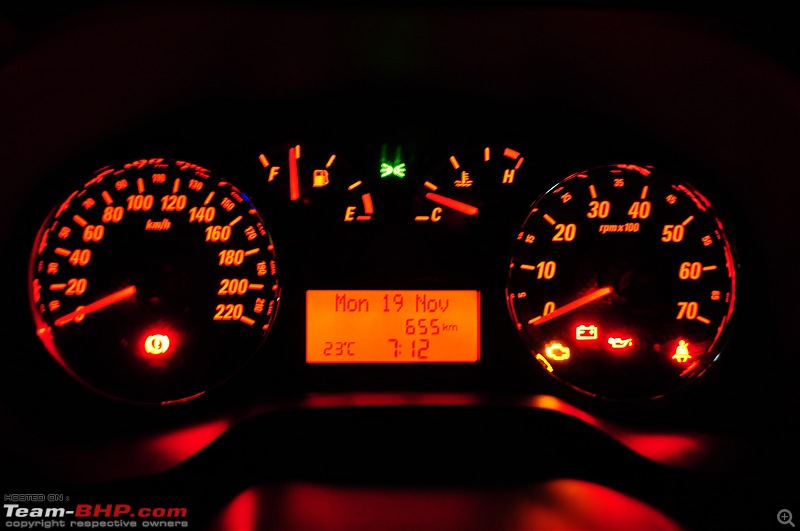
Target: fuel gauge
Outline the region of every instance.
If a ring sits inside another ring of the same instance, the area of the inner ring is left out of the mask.
[[[348,157],[340,155],[338,149],[324,148],[302,144],[291,143],[277,146],[259,154],[258,159],[268,186],[279,200],[302,205],[313,205],[315,212],[321,214],[323,219],[329,221],[339,220],[345,222],[363,222],[371,220],[375,211],[375,207],[368,180],[344,161]]]

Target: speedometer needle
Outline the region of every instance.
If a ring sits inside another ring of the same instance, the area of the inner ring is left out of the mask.
[[[434,193],[428,192],[425,197],[437,203],[468,215],[477,215],[479,210],[477,207]]]
[[[596,290],[554,310],[546,315],[537,317],[529,321],[529,324],[539,325],[558,317],[601,298],[613,292],[613,287],[604,287]]]
[[[55,320],[54,325],[59,326],[67,324],[73,321],[79,322],[88,314],[131,297],[137,292],[135,286],[130,286],[116,292],[87,305],[78,307],[73,311]]]

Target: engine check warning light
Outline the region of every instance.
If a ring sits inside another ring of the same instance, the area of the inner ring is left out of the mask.
[[[578,325],[575,330],[575,334],[576,340],[598,340],[598,327],[595,325]]]
[[[681,339],[676,347],[674,355],[672,357],[676,362],[681,363],[685,363],[693,357],[689,353],[688,348],[689,344],[685,341]]]
[[[570,349],[558,342],[550,342],[545,347],[545,353],[548,358],[555,361],[563,361],[569,359],[570,355]]]

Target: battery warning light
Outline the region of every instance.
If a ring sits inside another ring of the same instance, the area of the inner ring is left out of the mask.
[[[545,346],[545,353],[547,357],[555,361],[563,361],[569,359],[570,355],[570,349],[560,343],[556,342],[551,342]]]
[[[689,354],[688,347],[689,346],[687,342],[680,339],[672,359],[676,360],[679,363],[686,363],[692,356]]]
[[[150,335],[145,339],[144,348],[147,353],[153,355],[160,355],[166,353],[170,346],[170,340],[168,336],[163,334],[153,334],[155,335]]]
[[[598,327],[594,325],[578,325],[575,330],[576,331],[575,336],[577,340],[598,340]]]

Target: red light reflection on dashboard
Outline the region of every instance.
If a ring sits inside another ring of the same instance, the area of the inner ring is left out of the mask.
[[[86,444],[66,450],[57,446],[43,447],[40,452],[40,466],[70,481],[93,482],[116,481],[160,473],[190,458],[208,446],[232,426],[233,422],[226,418],[220,418],[152,435],[147,435],[110,444]]]
[[[715,443],[714,438],[703,434],[693,433],[652,433],[638,432],[601,420],[594,416],[553,396],[547,395],[538,395],[531,400],[531,406],[567,414],[576,418],[602,431],[641,456],[662,464],[689,468],[710,466],[719,459],[720,449]]]
[[[212,523],[215,530],[260,529],[269,521],[269,529],[423,529],[427,530],[502,529],[522,531],[536,529],[653,529],[668,531],[682,528],[662,512],[642,501],[605,486],[586,481],[559,478],[532,484],[525,488],[461,488],[457,490],[347,487],[297,483],[282,486],[258,485],[242,492],[229,503]]]
[[[230,427],[231,422],[225,419],[221,419],[192,426],[170,432],[143,442],[139,447],[156,463],[163,462],[167,467],[175,463],[184,461],[206,447],[225,432]]]

